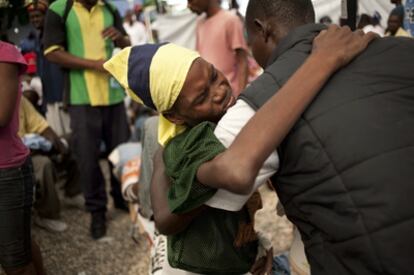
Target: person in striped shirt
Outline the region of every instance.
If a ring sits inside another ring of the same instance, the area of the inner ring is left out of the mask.
[[[64,98],[69,107],[71,123],[74,153],[79,165],[81,174],[81,184],[85,198],[87,211],[91,212],[91,236],[96,240],[106,235],[106,214],[107,197],[105,189],[105,182],[99,164],[99,159],[103,142],[106,151],[110,152],[119,144],[129,139],[129,131],[124,104],[124,91],[103,69],[103,63],[112,56],[115,47],[123,48],[130,45],[129,39],[122,25],[122,19],[114,6],[102,0],[58,0],[51,4],[46,16],[44,32],[44,54],[49,61],[57,63],[67,70],[67,85]],[[111,192],[116,208],[127,209],[122,197],[119,184],[111,174]]]

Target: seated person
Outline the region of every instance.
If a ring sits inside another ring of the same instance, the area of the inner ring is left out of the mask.
[[[387,26],[384,37],[385,36],[408,37],[411,37],[410,33],[403,29],[403,22],[404,18],[395,10],[393,10],[389,16],[387,23]]]
[[[164,158],[167,174],[173,182],[170,188],[162,166],[161,153],[157,153],[151,193],[155,221],[160,232],[169,235],[168,244],[168,252],[180,249],[182,254],[178,256],[169,254],[169,261],[173,266],[193,272],[247,273],[252,266],[254,259],[249,253],[257,254],[257,243],[254,236],[245,233],[240,244],[238,236],[245,222],[252,224],[254,211],[258,209],[258,198],[252,198],[252,208],[245,204],[251,194],[244,196],[237,196],[221,190],[215,190],[196,183],[195,176],[198,166],[224,150],[224,146],[214,136],[214,125],[205,121],[217,123],[224,114],[236,101],[231,94],[231,88],[221,72],[216,71],[214,67],[202,59],[195,53],[171,44],[162,45],[149,45],[125,49],[109,61],[104,66],[126,89],[134,100],[142,102],[161,113],[159,125],[159,143],[165,146]],[[352,54],[342,57],[342,51],[321,51],[313,53],[304,70],[311,72],[316,66],[320,69],[313,82],[308,79],[315,76],[311,74],[302,75],[304,83],[308,80],[313,84],[303,88],[303,98],[295,98],[297,110],[280,109],[283,114],[278,114],[279,109],[275,110],[275,114],[292,119],[297,118],[331,74],[340,66],[347,63]],[[365,41],[357,47],[351,43],[342,43],[347,40],[339,40],[337,47],[342,47],[356,54],[366,45]],[[232,232],[215,231],[216,237],[209,243],[206,238],[212,233],[211,229],[237,229]],[[263,176],[258,178],[259,185],[271,175],[269,166]],[[279,129],[283,132],[289,130],[289,124],[285,124]],[[289,90],[283,92],[287,97],[283,99],[290,103]],[[210,250],[218,243],[224,246],[214,251]],[[238,252],[240,257],[237,262],[228,259],[232,259]],[[238,221],[240,225],[236,228],[230,224]],[[167,192],[169,201],[168,206],[164,197]],[[220,257],[217,251],[225,253],[226,257]],[[349,40],[350,33],[343,33]],[[174,56],[180,56],[178,60],[173,59]],[[176,245],[185,247],[177,248]],[[202,212],[202,216],[196,217]]]
[[[42,114],[41,109],[41,107],[39,103],[40,99],[40,98],[39,94],[33,89],[29,88],[24,90],[23,89],[23,94],[25,97],[25,98],[29,100],[29,101],[36,110],[41,114]]]
[[[67,227],[66,223],[59,220],[60,216],[60,201],[56,187],[58,179],[56,169],[56,165],[67,171],[67,176],[64,187],[65,193],[64,199],[70,202],[79,200],[78,196],[81,192],[77,178],[79,175],[77,171],[76,163],[70,158],[68,148],[56,134],[43,117],[38,113],[30,102],[23,96],[20,104],[19,123],[19,130],[18,134],[22,138],[26,137],[30,134],[37,134],[45,139],[38,139],[45,147],[40,144],[38,146],[40,150],[32,150],[32,158],[36,183],[37,183],[36,198],[34,205],[37,215],[35,218],[35,224],[55,232],[59,232],[64,231]],[[49,142],[52,148],[47,148]]]

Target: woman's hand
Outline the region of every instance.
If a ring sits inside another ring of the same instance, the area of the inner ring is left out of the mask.
[[[318,36],[315,37],[313,44],[312,55],[317,55],[322,60],[324,60],[332,65],[336,70],[346,65],[364,50],[366,49],[370,42],[379,37],[377,34],[370,32],[366,34],[361,30],[354,31],[353,33],[348,26],[341,27],[334,25],[330,25],[327,29],[320,32]]]

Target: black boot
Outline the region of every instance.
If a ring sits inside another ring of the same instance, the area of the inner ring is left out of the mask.
[[[91,214],[91,220],[90,231],[92,238],[96,240],[101,238],[105,236],[106,232],[106,219],[105,212],[94,212],[92,213]]]

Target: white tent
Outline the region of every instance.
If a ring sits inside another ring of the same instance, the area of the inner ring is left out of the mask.
[[[367,13],[365,14],[373,15],[375,11],[379,12],[382,17],[381,25],[386,27],[386,22],[388,18],[389,12],[393,9],[394,5],[390,3],[390,0],[358,0],[358,14]],[[316,15],[316,19],[319,20],[319,18],[325,15],[329,15],[335,23],[339,23],[339,18],[341,14],[341,0],[313,0],[315,8]]]
[[[386,26],[386,21],[391,10],[392,10],[393,6],[390,2],[390,0],[358,0],[358,14],[366,13],[372,16],[374,12],[377,11],[381,14],[382,18],[381,26]],[[341,12],[341,0],[312,0],[315,8],[317,22],[322,16],[329,15],[334,23],[338,23]],[[243,15],[247,6],[248,0],[238,0],[241,4],[240,10]]]
[[[186,5],[187,0],[169,0],[170,4],[182,7],[180,11],[176,14],[164,15],[159,17],[155,26],[152,26],[158,30],[159,37],[161,41],[170,41],[193,49],[195,45],[195,38],[194,34],[196,21],[196,17],[188,10],[184,10]],[[388,16],[393,7],[389,0],[358,0],[358,14],[366,13],[372,16],[376,10],[382,17],[381,25],[385,28]],[[317,22],[323,16],[329,15],[334,23],[338,23],[341,15],[341,1],[347,1],[345,0],[312,0],[315,8]],[[244,16],[248,1],[249,0],[238,0],[240,4],[240,11]],[[225,7],[228,4],[223,3]]]

